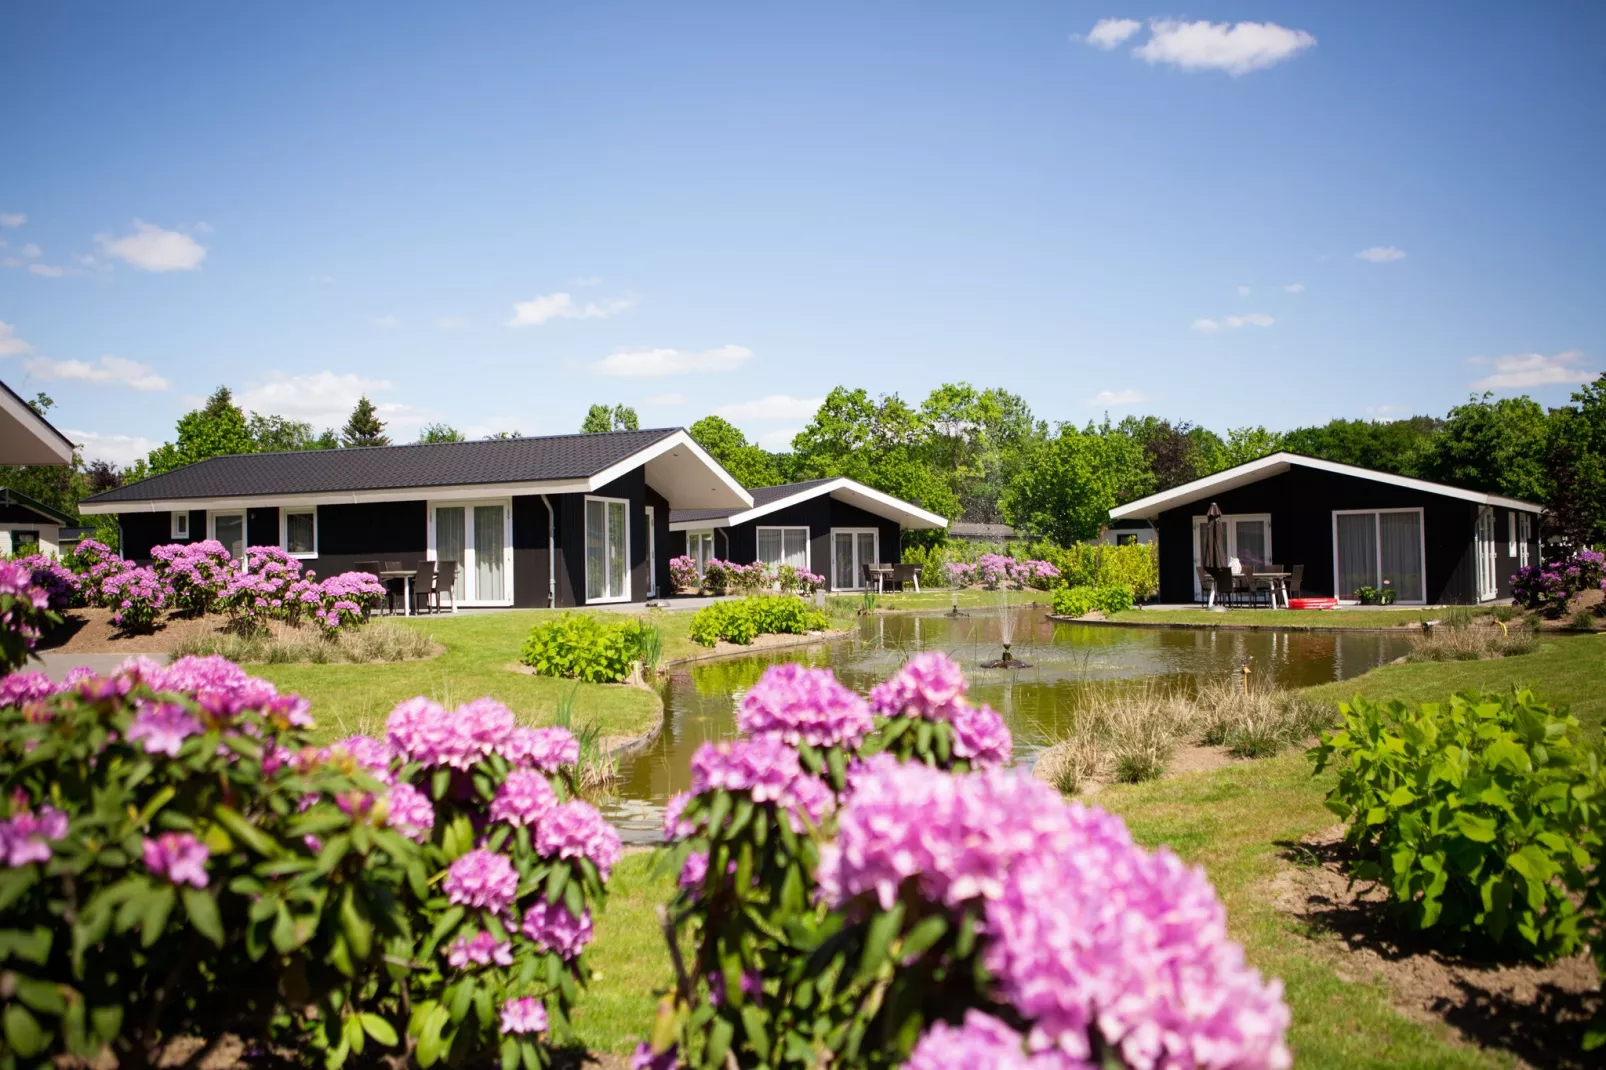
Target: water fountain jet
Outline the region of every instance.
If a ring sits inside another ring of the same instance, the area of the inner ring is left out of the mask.
[[[1001,607],[1000,628],[1003,651],[1001,658],[980,663],[982,668],[995,669],[1013,669],[1030,668],[1031,664],[1015,658],[1011,652],[1014,629],[1014,623],[1009,604],[1007,578],[1001,578],[1000,583],[1000,599]]]

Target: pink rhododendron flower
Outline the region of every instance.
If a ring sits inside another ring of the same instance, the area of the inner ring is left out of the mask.
[[[968,759],[976,769],[1005,765],[1010,760],[1012,749],[1012,736],[1002,717],[989,707],[973,707],[962,702],[953,706],[954,753],[959,757]]]
[[[531,765],[547,773],[557,773],[561,767],[576,765],[579,760],[579,743],[567,729],[557,726],[538,729],[515,728],[502,746],[501,753],[513,764]]]
[[[42,672],[19,672],[0,678],[0,707],[17,707],[42,700],[65,689],[66,684],[58,685]]]
[[[691,764],[693,794],[719,789],[747,793],[757,803],[775,803],[792,815],[794,827],[801,832],[803,819],[816,826],[833,807],[834,795],[825,783],[802,769],[797,751],[774,735],[756,739],[742,739],[715,744],[706,742],[694,753]]]
[[[654,1053],[650,1045],[642,1041],[630,1058],[630,1070],[679,1070],[678,1049],[673,1044],[661,1053]]]
[[[536,771],[519,769],[511,772],[499,789],[490,806],[490,818],[516,827],[534,826],[557,805],[556,795],[544,775]]]
[[[535,835],[534,847],[540,855],[547,858],[585,858],[590,860],[605,881],[623,852],[618,832],[589,804],[580,800],[573,800],[553,808],[542,820]]]
[[[939,651],[926,651],[911,657],[894,676],[873,688],[870,694],[870,704],[877,714],[888,717],[918,717],[934,721],[949,720],[949,707],[962,700],[968,684],[959,665]]]
[[[737,712],[737,729],[753,738],[773,734],[794,747],[802,742],[815,747],[856,746],[874,725],[870,709],[861,697],[838,682],[831,670],[810,668],[790,662],[770,667],[744,697]]]
[[[505,1035],[536,1033],[544,1032],[548,1027],[548,1018],[543,1004],[534,997],[524,997],[516,999],[509,999],[504,1003],[500,1016],[500,1032]]]
[[[202,733],[202,726],[181,704],[169,702],[142,703],[127,733],[129,742],[143,741],[144,752],[152,754],[161,753],[177,758],[185,738]]]
[[[408,783],[398,783],[391,789],[388,802],[387,824],[403,835],[418,842],[425,842],[434,826],[435,818],[434,808],[426,795]]]
[[[66,813],[45,804],[36,814],[25,810],[18,811],[10,818],[0,822],[0,857],[8,867],[14,868],[36,862],[47,862],[53,853],[49,842],[62,840],[70,829]]]
[[[524,915],[521,931],[543,951],[555,952],[565,959],[571,959],[578,955],[593,937],[593,923],[589,911],[584,911],[577,920],[562,903],[550,903],[541,898]]]
[[[477,849],[462,856],[451,864],[443,885],[450,902],[473,907],[485,908],[500,914],[511,906],[517,891],[518,877],[509,859],[504,856],[485,849]]]
[[[1046,1066],[1028,1061],[1021,1036],[998,1019],[974,1009],[966,1011],[963,1025],[957,1027],[941,1021],[935,1022],[920,1039],[904,1066],[904,1070],[1047,1070]]]
[[[705,880],[709,863],[708,852],[694,851],[687,855],[678,878],[678,887],[692,893],[701,888]]]
[[[166,832],[153,839],[143,838],[143,862],[152,873],[176,884],[189,884],[198,888],[207,888],[209,878],[205,867],[210,855],[210,850],[191,833]]]
[[[395,784],[395,776],[391,770],[392,752],[387,743],[365,735],[354,735],[338,741],[330,747],[331,755],[346,754],[370,776],[388,785]]]
[[[664,837],[671,841],[692,835],[696,830],[696,826],[691,822],[682,819],[683,811],[692,798],[691,792],[680,792],[670,797],[665,806],[663,818]]]
[[[512,944],[506,941],[498,942],[489,932],[480,932],[471,937],[460,937],[448,947],[447,958],[449,965],[459,970],[472,966],[499,965],[508,966],[512,964]]]

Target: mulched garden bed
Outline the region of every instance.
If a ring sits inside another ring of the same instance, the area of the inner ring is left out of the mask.
[[[63,624],[41,640],[37,649],[42,652],[73,654],[104,653],[134,654],[143,653],[171,653],[181,641],[219,634],[227,618],[219,615],[188,617],[169,614],[158,618],[153,634],[125,635],[112,624],[110,608],[78,608],[65,611]]]
[[[1541,966],[1482,961],[1431,948],[1420,934],[1401,929],[1384,913],[1384,891],[1358,882],[1352,889],[1344,869],[1354,853],[1342,841],[1344,825],[1337,825],[1288,846],[1283,856],[1287,864],[1273,881],[1275,906],[1309,925],[1312,938],[1336,952],[1335,973],[1344,981],[1380,979],[1392,990],[1396,1007],[1411,1018],[1441,1021],[1464,1040],[1485,1048],[1507,1051],[1526,1065],[1549,1067],[1600,1067],[1599,1052],[1585,1053],[1580,1046],[1586,1026],[1605,1004],[1595,963],[1586,952]]]

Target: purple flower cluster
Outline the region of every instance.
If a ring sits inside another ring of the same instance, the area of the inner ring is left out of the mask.
[[[11,673],[0,679],[0,707],[19,707],[43,700],[64,689],[65,685],[59,685],[42,672]]]
[[[106,578],[124,569],[128,565],[117,554],[104,544],[94,539],[84,539],[77,545],[68,564],[80,576],[80,592],[85,601],[93,606],[103,604],[102,586]]]
[[[464,770],[503,746],[514,732],[514,716],[507,707],[489,698],[474,699],[451,714],[436,702],[420,696],[404,701],[393,710],[387,720],[387,739],[391,747],[404,761],[417,763],[425,768],[441,766]]]
[[[977,567],[974,563],[960,562],[949,562],[944,564],[943,568],[950,586],[959,587],[968,586],[976,581],[976,573]]]
[[[671,559],[669,566],[671,579],[676,588],[682,590],[698,590],[702,583],[702,575],[695,558],[689,555],[683,555]]]
[[[156,691],[192,695],[197,705],[208,717],[226,724],[246,711],[257,711],[276,723],[289,727],[311,727],[310,704],[299,696],[280,695],[270,682],[249,675],[237,665],[219,656],[186,656],[165,667],[143,658],[129,658],[123,664],[112,682],[142,682]],[[92,679],[79,684],[81,693],[87,693],[109,682]]]
[[[175,758],[179,755],[184,739],[203,733],[202,725],[182,704],[175,702],[140,702],[136,715],[127,732],[129,743],[143,741],[144,752],[151,754],[164,754]]]
[[[465,969],[474,966],[496,965],[507,966],[512,964],[512,943],[505,941],[498,942],[490,933],[481,931],[472,937],[462,936],[451,944],[447,953],[448,964],[457,969]]]
[[[319,584],[304,586],[308,581],[299,581],[287,588],[286,595],[298,604],[298,609],[311,608],[314,617],[329,633],[364,621],[385,595],[385,587],[374,574],[362,572],[347,572],[333,576]]]
[[[510,762],[520,765],[528,765],[548,773],[557,773],[561,767],[577,765],[579,758],[579,743],[568,729],[556,725],[539,729],[515,728],[501,748],[502,755]]]
[[[602,879],[606,880],[613,866],[622,855],[622,846],[618,833],[592,805],[580,800],[572,800],[552,809],[540,822],[534,838],[535,850],[544,858],[585,858],[594,865]]]
[[[655,1053],[647,1042],[641,1042],[630,1058],[630,1070],[679,1070],[678,1049],[672,1045],[663,1051]]]
[[[511,863],[505,856],[483,849],[476,849],[460,857],[450,865],[443,886],[450,902],[467,906],[487,909],[498,914],[505,912],[513,903],[517,891],[518,877]]]
[[[184,610],[198,614],[209,611],[224,593],[237,566],[221,542],[209,539],[191,543],[176,543],[152,547],[153,568],[170,587],[175,605]]]
[[[869,704],[877,714],[888,718],[915,717],[935,722],[948,721],[954,730],[954,754],[969,761],[976,768],[1007,764],[1012,752],[1012,736],[1002,717],[987,706],[973,707],[964,698],[968,685],[961,668],[943,653],[929,650],[911,657],[897,674],[872,688]]]
[[[809,570],[788,564],[783,564],[776,571],[776,578],[780,591],[788,593],[811,594],[821,589],[825,582],[825,577]]]
[[[1289,1056],[1282,1039],[1289,1019],[1278,982],[1267,983],[1245,963],[1241,948],[1226,939],[1224,911],[1204,875],[1163,849],[1152,854],[1135,845],[1119,818],[1064,801],[1046,785],[1001,771],[955,776],[882,756],[865,764],[840,815],[838,840],[822,849],[819,881],[825,902],[837,908],[862,897],[889,909],[907,887],[948,908],[980,909],[984,923],[983,961],[997,982],[997,995],[1031,1024],[1026,1047],[1063,1065],[1087,1065],[1100,1043],[1118,1048],[1127,1066],[1288,1066]],[[926,1055],[933,1057],[959,1043],[1009,1044],[988,1025],[938,1034]]]
[[[771,666],[743,698],[738,710],[737,725],[740,731],[755,738],[772,735],[793,746],[804,743],[814,747],[856,747],[874,725],[870,709],[863,698],[839,683],[829,670],[809,668],[790,662]]]
[[[521,931],[543,951],[555,952],[566,960],[576,957],[592,939],[594,934],[592,918],[589,911],[583,911],[578,919],[562,903],[550,903],[541,898],[524,915]]]
[[[548,1027],[548,1019],[544,1005],[533,996],[506,1000],[501,1011],[499,1024],[500,1032],[505,1035],[527,1034],[544,1032]]]
[[[20,808],[9,818],[0,822],[0,858],[10,869],[36,862],[47,862],[51,856],[50,842],[62,840],[67,834],[69,826],[67,814],[46,804],[36,813]]]
[[[805,828],[803,821],[817,826],[834,806],[835,797],[828,785],[802,768],[797,751],[774,734],[758,738],[703,744],[691,759],[692,793],[697,794],[718,790],[748,794],[755,803],[773,803],[790,816],[793,825],[800,833]]]
[[[978,1010],[967,1010],[962,1026],[956,1026],[940,1021],[934,1023],[917,1044],[903,1070],[974,1070],[985,1067],[989,1070],[1051,1070],[1059,1060],[1029,1059],[1024,1050],[1022,1036],[999,1020]]]
[[[425,794],[409,784],[399,782],[389,791],[387,824],[403,835],[418,842],[426,841],[435,823],[434,808]]]
[[[986,553],[979,556],[976,563],[978,576],[984,587],[990,590],[996,589],[1010,578],[1014,563],[1012,558],[1000,554]]]
[[[153,839],[143,839],[143,863],[150,872],[175,884],[188,884],[198,888],[206,888],[209,881],[206,866],[211,851],[191,833],[166,832]]]
[[[123,631],[137,631],[150,629],[158,614],[167,608],[170,593],[165,581],[151,568],[131,566],[106,577],[101,584],[102,603],[113,610],[111,620]]]
[[[16,558],[16,563],[30,569],[32,584],[45,592],[48,600],[46,608],[57,611],[68,608],[79,593],[81,582],[76,574],[56,559],[40,552]]]
[[[557,806],[556,795],[545,776],[536,771],[517,769],[509,774],[492,801],[490,811],[490,820],[503,822],[514,827],[535,826]]]

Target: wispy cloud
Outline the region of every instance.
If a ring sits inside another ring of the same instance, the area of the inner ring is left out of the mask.
[[[1080,40],[1096,48],[1106,51],[1112,50],[1141,30],[1143,23],[1133,19],[1105,18],[1098,21],[1086,35],[1072,35],[1072,40]]]
[[[610,317],[631,307],[634,303],[633,299],[622,298],[600,303],[594,302],[578,303],[568,292],[558,292],[515,303],[513,317],[507,322],[507,326],[514,327],[541,325],[555,319],[589,319]]]
[[[89,460],[106,460],[122,468],[145,456],[159,444],[154,440],[134,435],[114,434],[63,428],[63,433],[72,441],[81,445],[85,458]]]
[[[1551,356],[1536,353],[1472,358],[1470,363],[1492,365],[1494,373],[1469,383],[1470,387],[1477,390],[1497,390],[1520,389],[1546,385],[1581,384],[1593,381],[1602,373],[1597,370],[1587,370],[1580,366],[1583,359],[1582,350],[1574,349]]]
[[[1295,283],[1289,284],[1284,287],[1285,292],[1291,294],[1299,294],[1305,292],[1306,286],[1302,283]]]
[[[622,349],[589,365],[596,374],[613,377],[661,378],[687,374],[734,372],[743,367],[754,355],[750,349],[737,345],[728,345],[698,352],[687,352],[669,348],[634,348]]]
[[[793,440],[801,429],[793,427],[774,430],[766,432],[758,437],[757,443],[765,449],[776,452],[790,452]]]
[[[106,255],[122,260],[141,270],[156,272],[198,269],[207,254],[207,249],[188,234],[135,219],[133,232],[120,237],[104,234],[97,235],[96,239]]]
[[[1103,390],[1087,401],[1090,406],[1101,407],[1110,407],[1140,404],[1149,400],[1148,395],[1131,388],[1117,391]]]
[[[433,321],[436,328],[444,330],[466,329],[471,325],[469,320],[465,317],[459,316],[440,316]]]
[[[70,269],[65,268],[61,266],[41,263],[29,264],[28,270],[31,274],[42,277],[56,278],[68,273]]]
[[[392,330],[400,328],[403,324],[403,320],[392,314],[386,314],[386,315],[374,318],[371,322],[374,327],[386,330]]]
[[[1354,257],[1373,263],[1383,263],[1397,261],[1403,259],[1407,256],[1406,252],[1396,247],[1390,246],[1375,246],[1356,252]]]
[[[1238,285],[1236,289],[1237,294],[1242,297],[1247,297],[1251,295],[1252,291],[1251,287],[1247,285]]]
[[[14,325],[0,321],[0,357],[26,355],[34,351],[33,345],[16,334]]]
[[[21,227],[26,223],[28,216],[24,213],[0,213],[0,227],[11,228]]]
[[[1193,330],[1202,333],[1214,333],[1226,329],[1238,329],[1246,326],[1269,327],[1275,323],[1275,319],[1268,314],[1255,312],[1241,315],[1228,315],[1218,320],[1207,318],[1196,318],[1191,325]]]
[[[22,256],[28,258],[37,258],[42,256],[43,249],[36,243],[31,242],[22,246],[19,251]]]
[[[107,355],[92,363],[75,360],[57,360],[43,357],[29,358],[22,365],[30,375],[46,381],[66,381],[115,386],[141,392],[163,391],[171,385],[149,365],[119,357]]]
[[[811,420],[824,401],[824,397],[802,398],[778,394],[763,397],[753,401],[723,405],[715,409],[715,414],[730,420]]]
[[[669,392],[652,396],[647,399],[647,404],[666,407],[675,407],[687,404],[688,398],[683,394],[676,392]]]
[[[1317,39],[1306,31],[1291,29],[1272,23],[1240,22],[1236,24],[1214,23],[1202,20],[1191,22],[1158,18],[1149,20],[1150,38],[1132,51],[1135,56],[1152,64],[1166,64],[1186,70],[1221,70],[1235,77],[1280,63],[1315,45]]]
[[[274,371],[263,380],[250,382],[237,396],[237,403],[248,411],[277,414],[311,423],[317,428],[342,425],[361,396],[367,396],[374,401],[381,418],[388,423],[404,426],[418,426],[430,419],[428,414],[403,403],[380,400],[379,396],[393,392],[396,386],[389,380],[370,378],[353,373],[336,373],[330,369],[316,372],[290,375]]]

